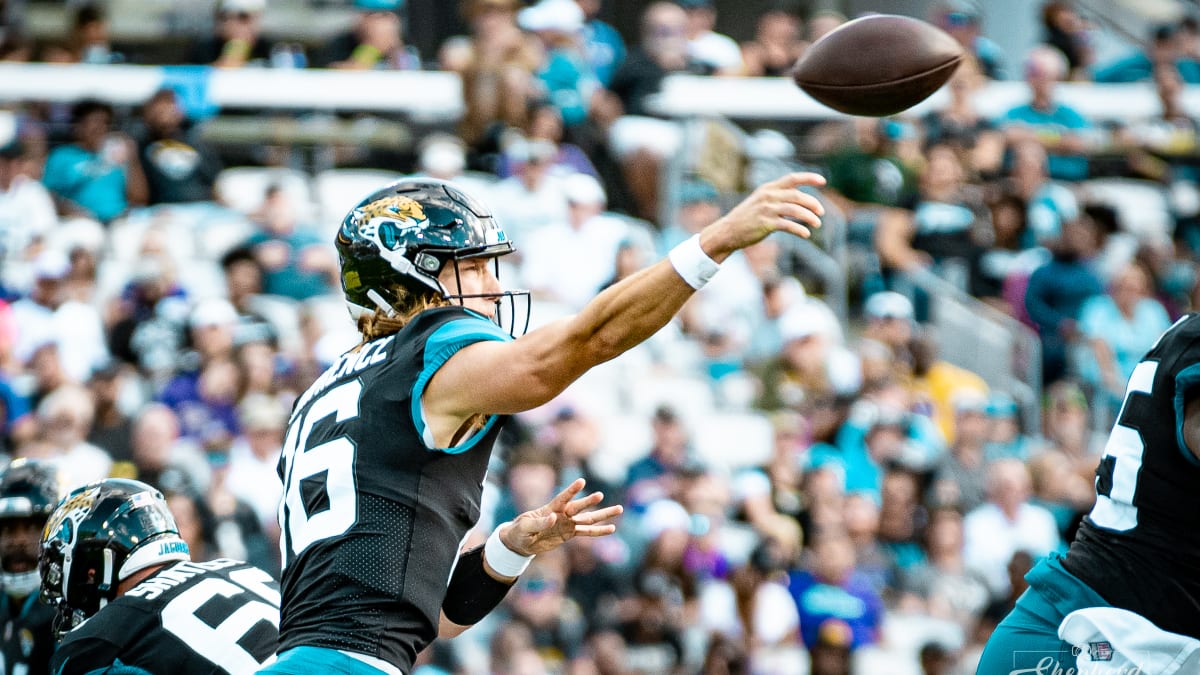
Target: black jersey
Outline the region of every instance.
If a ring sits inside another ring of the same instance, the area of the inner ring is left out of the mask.
[[[1200,314],[1191,314],[1175,323],[1137,365],[1127,387],[1125,398],[1096,473],[1097,502],[1089,515],[1085,517],[1063,565],[1115,607],[1133,611],[1165,630],[1200,638],[1200,461],[1187,449],[1182,431],[1185,397],[1200,384]]]
[[[40,602],[36,592],[24,598],[15,598],[0,590],[0,616],[3,620],[2,645],[0,652],[3,661],[0,665],[0,675],[44,675],[50,672],[49,665],[54,646],[53,622],[56,612],[53,608]]]
[[[278,640],[278,585],[267,572],[243,562],[223,559],[206,562],[177,562],[158,571],[100,610],[97,614],[67,633],[53,657],[54,675],[88,674],[118,663],[158,675],[238,675],[256,673],[275,652]]]
[[[436,637],[441,605],[461,541],[478,519],[483,480],[502,418],[495,416],[461,445],[448,449],[430,449],[419,398],[435,371],[462,347],[484,340],[512,339],[494,324],[459,306],[424,311],[396,334],[375,340],[342,357],[295,402],[279,467],[285,490],[281,510],[281,546],[284,563],[280,652],[299,646],[316,646],[354,652],[377,658],[409,673],[416,654]],[[488,384],[481,374],[480,387]]]

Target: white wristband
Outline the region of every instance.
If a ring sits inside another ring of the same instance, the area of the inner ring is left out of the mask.
[[[720,265],[714,261],[705,253],[700,245],[700,235],[696,234],[673,248],[669,253],[668,257],[673,267],[686,283],[696,290],[703,288],[720,269]]]
[[[533,555],[526,556],[518,554],[507,547],[500,539],[500,529],[511,522],[502,525],[493,530],[486,542],[484,548],[484,558],[490,568],[498,574],[505,577],[519,577],[527,568],[534,557]]]

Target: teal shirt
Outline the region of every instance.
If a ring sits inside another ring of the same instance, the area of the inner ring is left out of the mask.
[[[99,220],[107,223],[126,211],[128,204],[126,200],[127,175],[125,165],[111,163],[100,153],[90,152],[75,144],[55,148],[47,158],[43,181],[49,191],[62,198],[69,200],[90,211]]]
[[[1091,129],[1091,124],[1078,112],[1066,105],[1056,104],[1049,110],[1038,110],[1028,103],[1009,110],[999,121],[998,127],[1026,126],[1034,129],[1040,135],[1063,135],[1083,132]],[[1058,180],[1079,181],[1088,178],[1088,161],[1085,155],[1071,155],[1049,154],[1049,173],[1051,177]]]

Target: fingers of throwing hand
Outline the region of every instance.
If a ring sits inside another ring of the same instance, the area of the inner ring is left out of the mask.
[[[547,505],[551,511],[557,512],[564,511],[568,508],[570,502],[584,487],[586,483],[583,478],[578,478],[569,485],[563,490]]]
[[[623,513],[623,508],[620,504],[601,509],[580,513],[572,518],[576,525],[577,532],[580,527],[593,525],[614,519]]]
[[[787,188],[794,188],[804,185],[816,187],[820,187],[825,185],[826,181],[824,177],[818,174],[809,172],[795,172],[784,175],[768,184],[774,187]]]

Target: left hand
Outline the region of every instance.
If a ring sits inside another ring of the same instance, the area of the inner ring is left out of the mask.
[[[500,539],[508,549],[521,555],[533,555],[551,551],[576,536],[600,537],[615,533],[616,525],[610,522],[624,511],[620,504],[593,511],[588,510],[601,502],[604,496],[599,491],[578,499],[573,499],[585,486],[585,480],[580,477],[545,505],[537,509],[523,513],[500,532]]]

